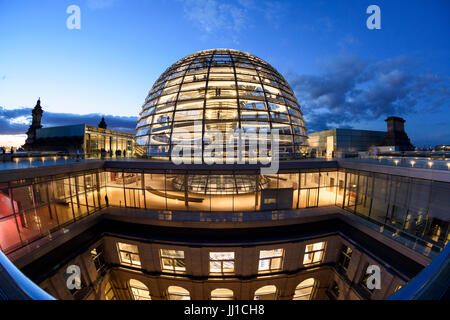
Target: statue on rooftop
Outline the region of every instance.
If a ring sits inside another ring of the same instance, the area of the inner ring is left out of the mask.
[[[32,122],[27,132],[26,133],[27,135],[26,144],[32,144],[35,140],[36,134],[36,130],[42,128],[41,122],[43,111],[43,110],[40,104],[40,97],[37,101],[36,106],[33,108],[32,113]]]
[[[105,121],[104,117],[102,117],[101,121],[98,125],[99,128],[106,129],[107,127],[107,125]]]

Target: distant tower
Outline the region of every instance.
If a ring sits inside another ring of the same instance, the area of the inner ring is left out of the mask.
[[[43,110],[40,104],[40,98],[39,98],[36,105],[32,111],[32,122],[27,132],[26,133],[27,135],[26,144],[33,144],[35,141],[36,134],[36,130],[42,128],[41,122],[43,111]]]
[[[393,146],[398,147],[398,151],[410,151],[414,150],[414,146],[411,143],[409,138],[404,129],[405,120],[399,117],[390,116],[386,119],[387,127],[387,132],[381,144],[383,146]]]
[[[101,121],[98,125],[99,128],[106,129],[107,127],[107,125],[105,121],[104,117],[102,117]]]

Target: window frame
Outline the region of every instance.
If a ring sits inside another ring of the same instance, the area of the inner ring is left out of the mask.
[[[292,300],[311,300],[315,292],[317,281],[315,278],[311,277],[303,280],[299,283],[297,285],[294,290],[294,294],[293,295]],[[305,289],[307,288],[311,288],[311,289],[310,293],[301,295],[300,294],[296,294],[296,291],[299,290]],[[310,279],[313,279],[313,284],[311,285],[303,285],[303,286],[299,288],[299,285],[308,280]],[[303,296],[308,296],[308,299],[297,299],[300,297],[305,297]]]
[[[351,261],[351,258],[353,251],[350,247],[344,244],[343,244],[341,249],[339,257],[337,262],[340,267],[344,270],[347,271]],[[348,250],[350,250],[350,253],[348,253]],[[342,263],[341,261],[342,259]]]
[[[236,270],[235,265],[236,258],[234,250],[229,252],[209,252],[208,259],[209,257],[209,274],[212,275],[230,275],[235,274]],[[223,259],[225,260],[217,259],[213,259],[210,254],[227,254],[225,253],[231,254],[233,255],[233,259]],[[217,272],[218,271],[215,272],[211,271],[211,263],[219,263],[221,271]],[[233,267],[233,271],[224,271],[224,263],[232,263]]]
[[[303,266],[310,266],[322,263],[324,260],[327,242],[328,241],[322,241],[306,244],[303,259]],[[312,254],[311,262],[307,263],[305,263],[305,258],[306,258],[308,254]],[[320,249],[314,250],[314,245],[318,244],[319,243],[323,243],[323,247]],[[317,253],[322,253],[320,260],[315,262],[315,257]],[[307,251],[308,247],[309,246],[313,246],[311,251]]]
[[[173,273],[183,274],[187,272],[187,267],[185,259],[186,259],[185,252],[184,250],[170,249],[165,249],[161,248],[158,250],[159,254],[161,269],[162,272],[166,272]],[[181,258],[174,256],[167,255],[163,255],[163,250],[168,251],[183,252],[183,258]],[[177,270],[176,267],[178,261],[181,261],[184,266],[184,270]],[[164,260],[169,260],[171,268],[166,267],[163,261]]]
[[[100,273],[106,269],[106,262],[104,256],[104,249],[103,245],[98,245],[100,246],[95,247],[90,250],[90,255],[93,263],[97,272]],[[95,251],[95,253],[92,252]]]
[[[142,263],[140,259],[139,249],[137,245],[128,243],[121,242],[117,242],[117,250],[119,258],[120,264],[123,265],[134,267],[142,268]],[[120,244],[128,245],[136,247],[136,252],[128,251],[129,250],[124,250],[120,248]],[[120,253],[125,253],[129,258],[129,262],[127,262],[122,259],[122,254]],[[137,256],[139,263],[135,263],[133,259],[130,258],[133,256]]]
[[[112,284],[110,280],[106,282],[104,291],[105,299],[106,300],[118,300],[114,289]],[[108,299],[108,295],[111,291],[112,293],[112,298],[110,299]],[[108,287],[109,285],[109,289],[107,289]]]
[[[285,250],[284,248],[276,248],[278,249],[259,250],[258,271],[259,274],[264,273],[270,273],[282,271],[284,262]],[[261,255],[263,251],[274,251],[277,250],[281,250],[281,255],[279,256],[274,256],[261,258]],[[269,260],[269,268],[266,270],[261,270],[261,262],[266,260]],[[278,268],[274,268],[272,267],[273,261],[276,259],[280,259],[280,263]]]
[[[152,300],[149,288],[145,284],[140,281],[136,279],[130,279],[127,281],[127,285],[130,293],[134,301],[148,301]],[[145,288],[133,286],[131,283],[131,280],[137,281],[142,284]],[[148,292],[148,299],[147,297],[140,294],[139,291],[144,291]],[[138,294],[137,295],[133,292],[133,288],[134,289],[138,290]],[[140,299],[136,299],[136,296],[139,298]]]

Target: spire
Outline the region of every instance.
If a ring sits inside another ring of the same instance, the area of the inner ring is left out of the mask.
[[[99,129],[100,128],[106,129],[107,127],[107,125],[105,121],[104,117],[102,117],[101,121],[98,125]]]

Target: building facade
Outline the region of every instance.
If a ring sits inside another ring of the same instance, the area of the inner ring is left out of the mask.
[[[34,142],[26,146],[28,151],[59,151],[76,154],[75,153],[83,154],[87,157],[94,158],[102,157],[102,151],[104,156],[114,157],[119,156],[133,157],[135,150],[135,139],[133,134],[108,129],[104,128],[100,128],[83,124],[71,125],[37,129]]]
[[[175,63],[158,79],[147,97],[137,125],[137,140],[139,147],[152,161],[140,159],[49,160],[0,166],[0,249],[34,282],[57,299],[82,299],[185,300],[189,299],[240,300],[385,299],[409,282],[437,256],[449,242],[450,172],[436,167],[422,168],[343,160],[299,160],[305,140],[305,129],[299,105],[285,80],[267,63],[256,57],[236,50],[217,49],[198,52]],[[88,155],[118,151],[133,152],[133,137],[110,131],[102,124],[100,129],[83,125],[41,129],[36,130],[36,142],[64,142]],[[256,160],[267,157],[274,162],[273,154],[263,154],[259,148],[253,154],[250,148],[261,131],[279,136],[280,162],[276,173],[265,174],[261,163],[240,162],[235,149],[215,149],[215,158],[231,158],[231,163],[208,165],[208,148],[214,142],[223,148],[227,143],[208,136],[208,130],[229,134],[245,146],[240,155],[246,160]],[[385,133],[336,129],[326,136],[327,149],[317,149],[318,154],[341,152],[353,147],[365,148]],[[185,158],[197,160],[193,163],[173,163],[172,148],[180,143],[195,147]],[[370,270],[374,268],[379,271],[377,285],[372,287]],[[79,274],[80,286],[72,286],[72,270]],[[195,122],[199,122],[201,130],[195,133]],[[318,133],[317,148],[322,143]]]
[[[352,129],[329,129],[308,134],[309,153],[314,156],[331,158],[334,157],[341,157],[348,153],[355,153],[363,151],[369,151],[370,147],[379,145],[383,139],[386,133],[381,131],[358,130]]]
[[[162,163],[141,161],[127,162],[90,161],[71,165],[4,171],[2,186],[2,203],[11,203],[2,209],[0,242],[2,251],[34,281],[51,294],[60,299],[160,299],[219,299],[384,299],[409,281],[448,243],[449,231],[448,195],[450,180],[445,173],[440,175],[440,181],[425,179],[421,169],[389,167],[369,164],[357,166],[351,162],[298,162],[295,170],[281,167],[279,175],[269,177],[270,181],[245,194],[201,193],[187,189],[181,191],[172,182],[174,176],[205,176],[205,172],[199,168],[188,172],[165,163],[166,170],[159,169]],[[76,263],[83,271],[83,289],[72,291],[65,286],[67,266]],[[367,266],[374,264],[382,269],[383,290],[368,290],[364,285]],[[209,176],[227,176],[223,168],[215,172],[208,171]],[[246,175],[258,181],[258,173],[247,171]],[[291,204],[287,207],[284,192],[290,193]],[[235,176],[235,167],[228,175]],[[13,181],[12,176],[21,177]]]

